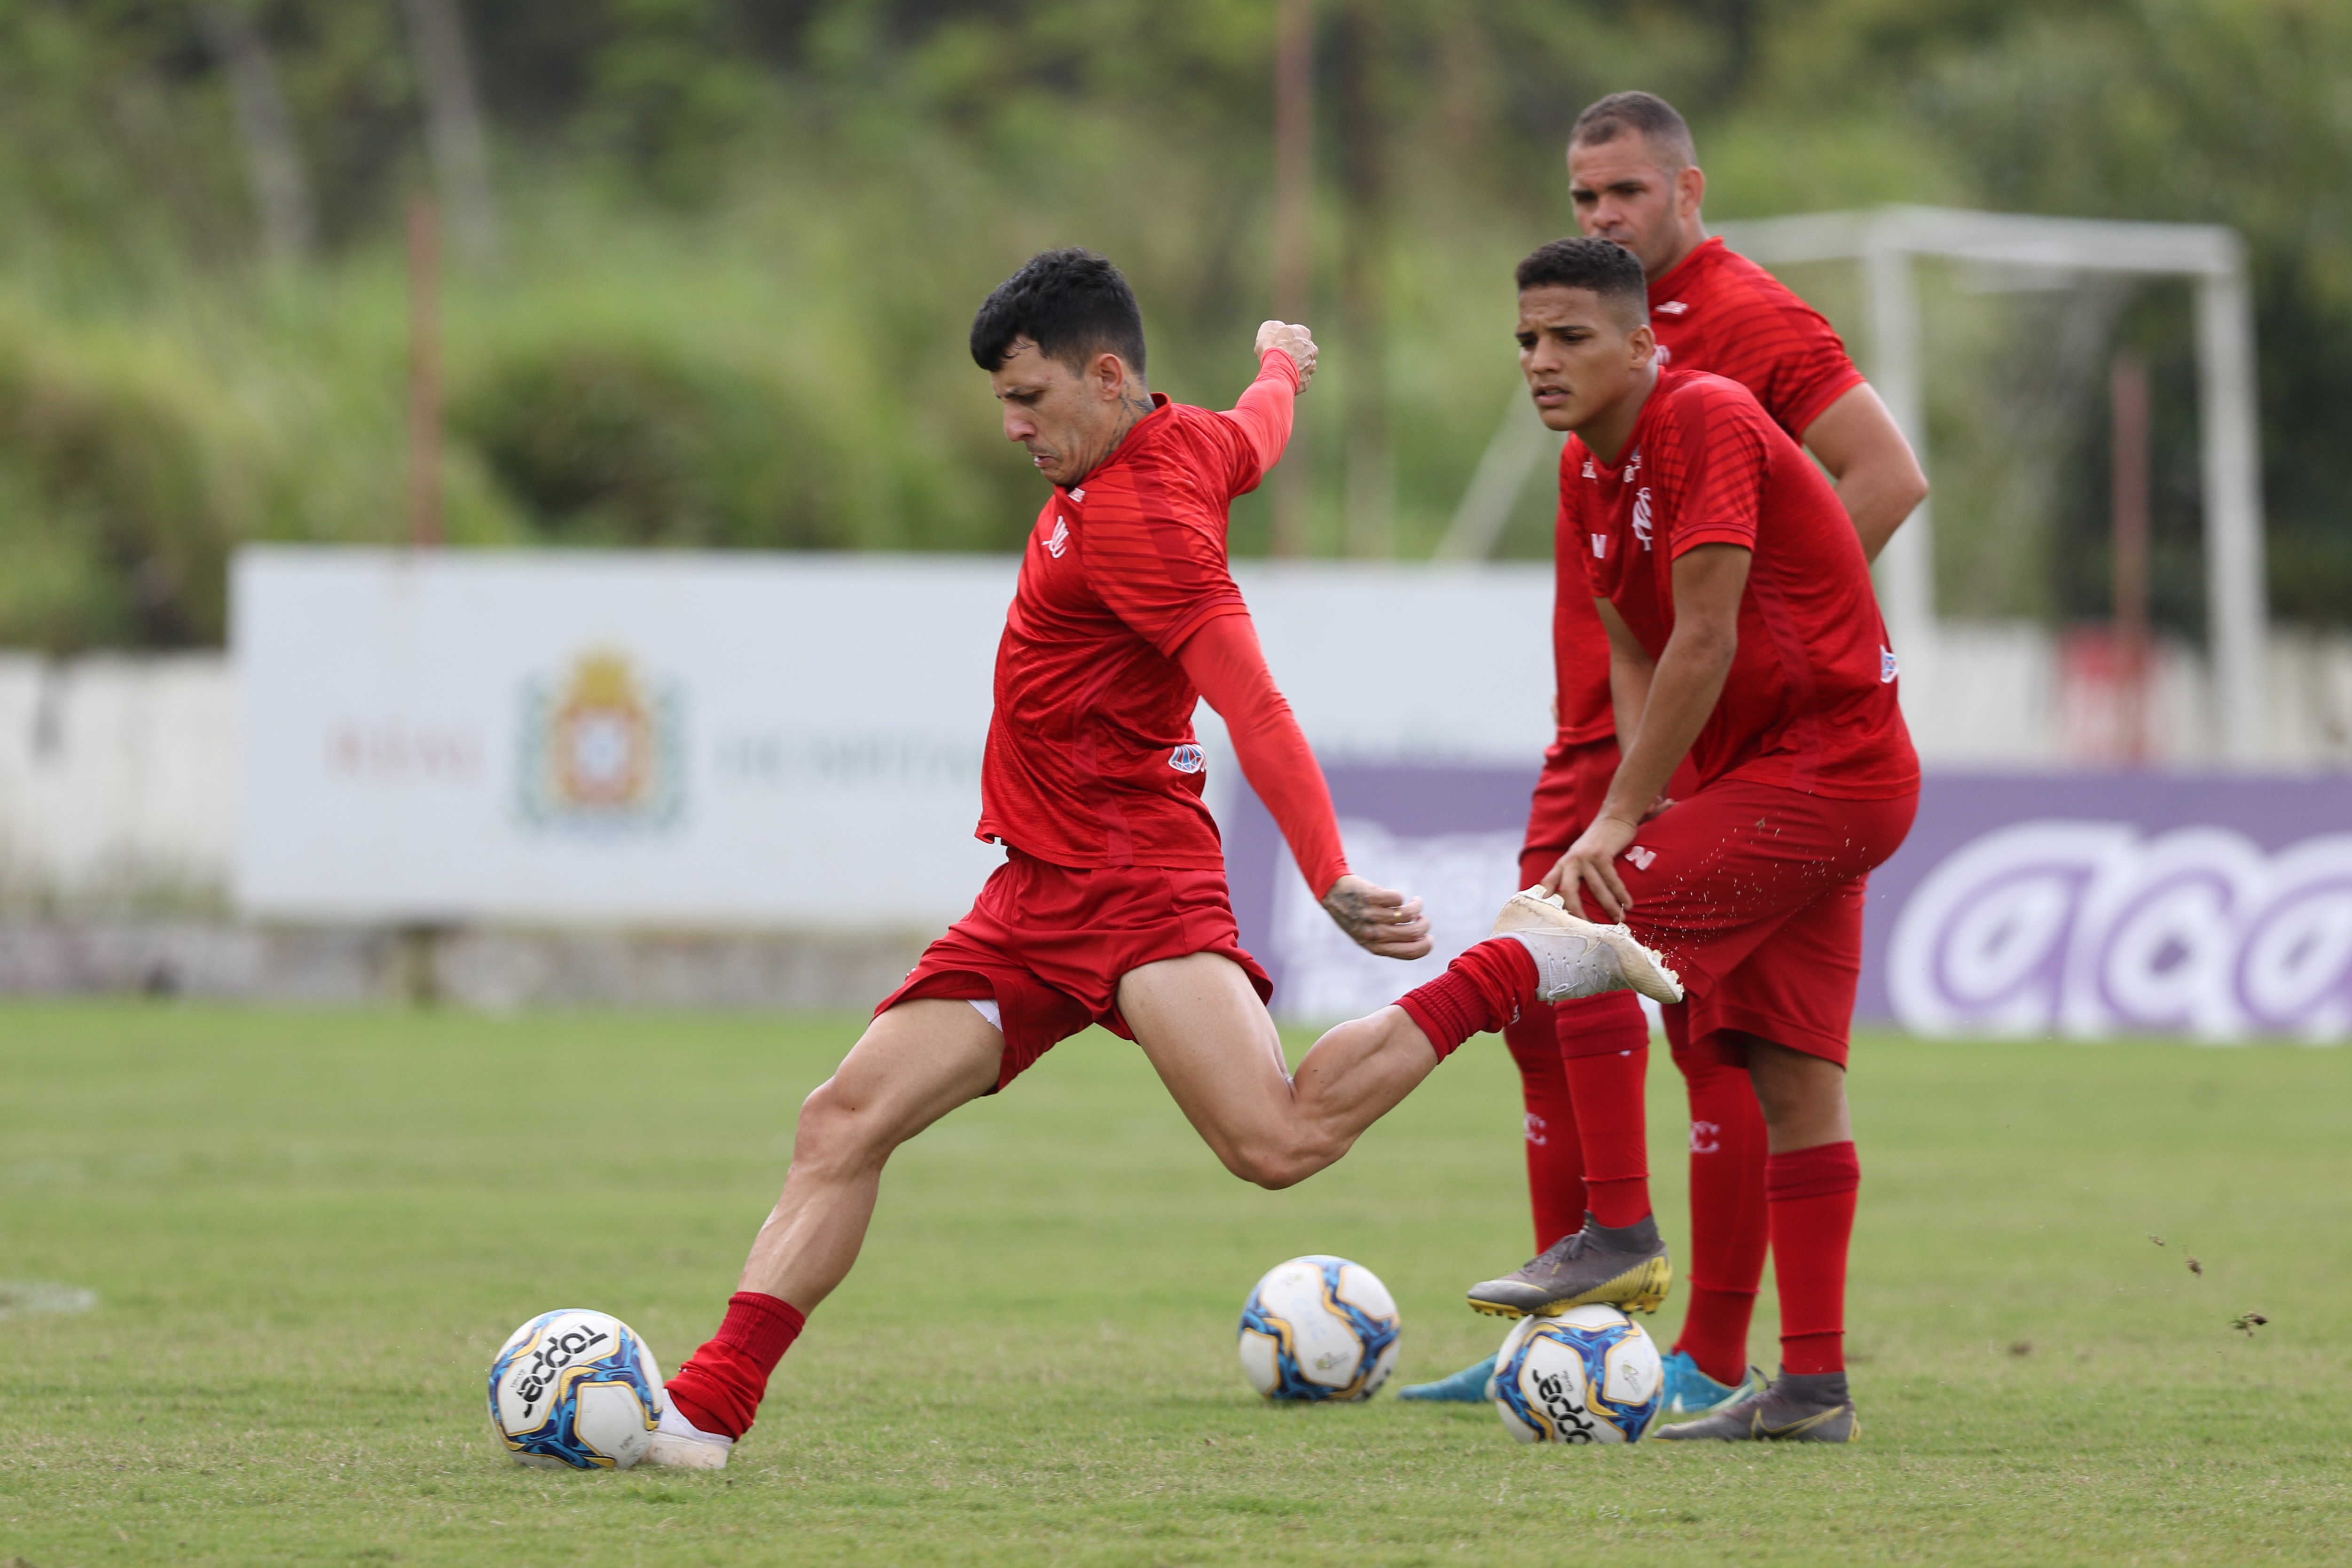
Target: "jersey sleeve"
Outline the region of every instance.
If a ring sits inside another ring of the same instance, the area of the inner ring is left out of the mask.
[[[1254,490],[1265,474],[1280,460],[1292,431],[1295,397],[1301,385],[1297,365],[1286,351],[1271,348],[1261,358],[1259,375],[1240,396],[1235,407],[1215,416],[1234,427],[1244,439],[1234,450],[1229,473],[1230,495],[1236,496]]]
[[[1194,632],[1214,616],[1247,610],[1228,567],[1222,502],[1212,503],[1202,492],[1198,466],[1163,449],[1137,464],[1115,484],[1095,488],[1085,505],[1085,565],[1088,584],[1105,606],[1164,656],[1172,658]]]
[[[1666,555],[1672,561],[1702,543],[1729,543],[1752,551],[1756,546],[1770,449],[1767,418],[1759,404],[1738,387],[1719,382],[1677,388],[1665,430],[1670,437],[1659,456],[1659,489],[1667,506],[1671,529]]]
[[[1179,658],[1188,677],[1225,722],[1244,777],[1276,820],[1309,889],[1318,900],[1348,869],[1327,784],[1287,702],[1275,684],[1252,624],[1244,614],[1211,617],[1183,647]]]
[[[1829,321],[1769,274],[1759,280],[1759,294],[1743,312],[1736,331],[1727,334],[1723,365],[1701,365],[1748,386],[1773,421],[1797,439],[1835,400],[1864,381]]]

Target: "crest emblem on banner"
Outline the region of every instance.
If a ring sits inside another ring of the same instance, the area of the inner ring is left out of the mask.
[[[524,689],[519,775],[521,816],[532,825],[619,829],[660,829],[677,822],[684,805],[684,745],[681,701],[674,683],[650,681],[622,652],[604,648],[583,651],[559,679],[530,681]]]

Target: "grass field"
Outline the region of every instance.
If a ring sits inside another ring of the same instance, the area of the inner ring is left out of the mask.
[[[1499,1042],[1475,1041],[1338,1168],[1286,1194],[1247,1189],[1214,1166],[1129,1046],[1097,1034],[1069,1043],[1005,1096],[958,1112],[894,1164],[865,1261],[780,1371],[766,1416],[722,1476],[543,1473],[515,1468],[489,1440],[481,1372],[507,1331],[542,1307],[593,1304],[625,1315],[671,1365],[706,1334],[782,1173],[793,1109],[854,1035],[854,1021],[255,1013],[170,1006],[0,1007],[0,1279],[94,1289],[94,1310],[0,1320],[0,1563],[1561,1563],[1632,1551],[1637,1562],[2339,1563],[2352,1552],[2352,1052],[1863,1042],[1854,1085],[1865,1171],[1850,1335],[1866,1440],[1853,1448],[1521,1448],[1486,1407],[1269,1408],[1243,1384],[1232,1349],[1239,1300],[1263,1268],[1309,1249],[1348,1253],[1381,1272],[1403,1305],[1405,1377],[1450,1372],[1500,1336],[1460,1305],[1461,1286],[1525,1254],[1515,1092]],[[1670,1237],[1683,1213],[1671,1068],[1657,1063],[1654,1152]],[[2250,1341],[2229,1323],[2250,1308],[2272,1320]]]

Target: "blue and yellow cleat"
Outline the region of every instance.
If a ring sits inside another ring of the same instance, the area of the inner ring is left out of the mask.
[[[1658,1418],[1696,1417],[1764,1392],[1768,1385],[1759,1369],[1750,1366],[1738,1384],[1722,1384],[1704,1373],[1687,1352],[1675,1351],[1664,1359],[1664,1400]]]
[[[1424,1402],[1486,1403],[1493,1399],[1492,1382],[1497,1358],[1492,1355],[1445,1378],[1429,1383],[1408,1385],[1400,1389],[1399,1399]]]

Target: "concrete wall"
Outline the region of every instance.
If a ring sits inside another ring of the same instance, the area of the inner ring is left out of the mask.
[[[152,990],[326,1000],[430,994],[489,1007],[561,1002],[842,1006],[870,1001],[911,961],[916,933],[671,933],[658,936],[518,930],[404,936],[385,931],[266,931],[236,921],[227,901],[236,806],[236,704],[227,661],[217,654],[56,660],[0,652],[0,992]],[[2113,762],[2103,691],[2073,671],[2061,640],[2038,626],[1947,626],[1928,657],[1907,659],[1906,707],[1929,767],[2055,769]],[[2270,657],[2269,765],[2283,773],[2352,769],[2352,637],[2287,633],[2275,637]],[[2218,752],[2206,671],[2191,649],[2172,644],[2158,649],[2147,718],[2153,763],[2160,766],[2208,766]]]

